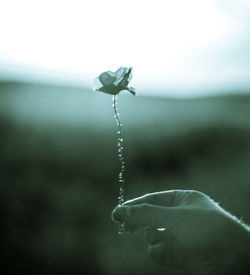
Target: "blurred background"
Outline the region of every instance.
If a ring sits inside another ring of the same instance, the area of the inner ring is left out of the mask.
[[[0,180],[1,188],[0,199],[2,267],[6,274],[147,274],[166,274],[165,269],[149,260],[142,230],[128,235],[118,235],[118,227],[110,219],[111,212],[118,202],[118,175],[120,168],[116,145],[116,132],[111,95],[92,91],[92,80],[102,72],[108,70],[114,71],[121,66],[134,66],[134,75],[131,85],[137,89],[136,98],[124,91],[119,95],[118,105],[123,125],[126,168],[125,198],[129,199],[152,192],[174,189],[197,189],[209,195],[223,207],[246,222],[250,222],[249,200],[250,194],[250,53],[249,34],[250,2],[242,0],[180,1],[111,1],[18,1],[8,0],[0,3]]]

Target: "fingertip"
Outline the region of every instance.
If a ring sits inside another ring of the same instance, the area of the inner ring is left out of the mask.
[[[126,216],[128,216],[130,211],[130,207],[121,205],[117,206],[112,212],[111,215],[111,219],[115,222],[120,222],[125,220]]]
[[[114,208],[111,214],[111,218],[113,222],[118,222],[119,220],[119,212],[117,210],[119,206],[118,206]]]
[[[132,233],[136,231],[137,229],[138,231],[138,227],[136,226],[132,226],[126,223],[125,226],[126,232],[128,233]]]
[[[116,207],[115,209],[114,207],[113,211],[112,211],[110,216],[112,221],[114,222],[118,222],[117,221],[114,216],[115,216]]]

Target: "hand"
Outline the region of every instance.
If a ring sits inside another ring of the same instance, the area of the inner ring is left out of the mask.
[[[149,256],[156,262],[167,267],[174,267],[182,270],[190,274],[198,275],[239,274],[249,274],[249,268],[250,238],[249,229],[238,220],[203,193],[196,191],[175,190],[148,194],[129,201],[114,209],[112,215],[113,219],[120,222],[126,222],[127,228],[131,231],[141,228],[145,228],[145,238],[149,245]]]

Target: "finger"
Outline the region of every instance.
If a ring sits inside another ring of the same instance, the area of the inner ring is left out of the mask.
[[[161,234],[160,238],[163,239],[158,243],[150,246],[148,250],[150,257],[156,262],[167,267],[177,267],[181,268],[183,265],[183,249],[171,233],[166,230],[166,231],[159,233]]]
[[[182,208],[174,207],[169,207],[157,206],[150,204],[140,204],[138,205],[123,205],[118,207],[113,210],[112,215],[114,220],[127,223],[130,225],[141,227],[150,226],[158,228],[169,228],[173,227],[176,223],[180,223],[183,218],[187,212],[187,210]]]
[[[171,191],[166,191],[151,193],[145,195],[137,198],[126,201],[123,205],[132,205],[145,203],[163,206],[175,206],[179,204],[179,202],[181,199],[186,193],[191,191],[183,190],[169,190]]]
[[[114,209],[112,213],[111,212],[111,217],[112,221],[119,224],[120,223],[120,224],[123,223],[124,225],[124,232],[128,233],[132,233],[139,229],[139,227],[137,226],[131,225],[124,222],[118,222],[119,221],[115,219],[113,215]]]
[[[132,233],[136,231],[138,228],[139,230],[138,226],[136,226],[130,225],[125,223],[125,232],[128,233]]]
[[[147,242],[152,245],[155,244],[156,244],[162,241],[162,236],[160,235],[162,235],[160,231],[159,231],[155,228],[150,227],[146,227],[144,231],[144,235]]]
[[[151,259],[157,263],[163,265],[164,265],[166,257],[166,248],[164,244],[162,243],[156,243],[158,244],[150,245],[148,248],[148,253]]]

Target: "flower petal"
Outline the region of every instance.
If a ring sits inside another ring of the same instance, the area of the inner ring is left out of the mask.
[[[116,73],[111,71],[107,71],[106,73],[107,73],[112,77],[116,77]]]
[[[97,91],[101,88],[103,87],[103,85],[100,80],[98,76],[97,78],[94,79],[93,88],[96,92]]]
[[[99,78],[100,80],[104,87],[105,86],[109,86],[113,84],[116,78],[114,78],[116,77],[109,74],[111,73],[105,72],[103,73],[99,76]]]
[[[116,72],[116,79],[114,83],[112,83],[116,86],[120,85],[119,84],[123,79],[124,75],[125,75],[127,70],[125,69],[128,69],[124,67],[120,67]]]
[[[135,96],[136,94],[136,89],[132,87],[128,87],[127,90]]]
[[[129,77],[131,80],[132,76],[132,69],[131,66],[128,70],[127,68],[127,71],[125,75],[123,76],[123,80],[121,81],[119,85],[122,87],[120,88],[126,88],[128,86],[130,79],[129,81]]]

